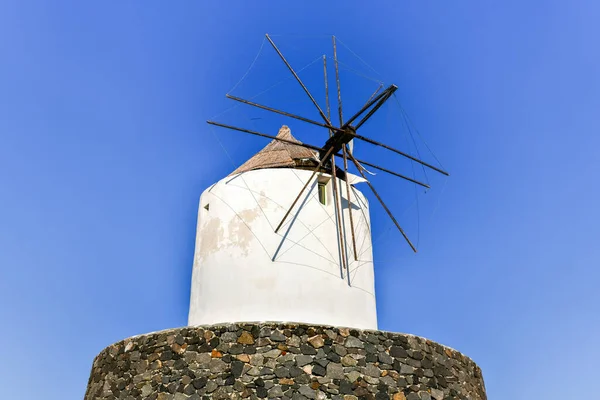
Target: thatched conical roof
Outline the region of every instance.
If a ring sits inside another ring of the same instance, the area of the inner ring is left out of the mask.
[[[314,164],[318,163],[316,152],[309,149],[286,142],[273,140],[266,146],[243,164],[230,174],[231,175],[258,169],[273,168],[280,168],[284,167],[291,168],[309,163]],[[292,136],[290,128],[284,124],[279,131],[276,137],[303,144]]]

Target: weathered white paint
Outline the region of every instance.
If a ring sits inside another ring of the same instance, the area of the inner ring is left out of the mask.
[[[223,179],[205,191],[200,199],[188,325],[214,324],[223,322],[288,321],[372,329],[377,327],[369,212],[367,199],[355,187],[350,194],[359,260],[354,260],[349,223],[347,196],[345,182],[338,179],[338,186],[341,190],[345,225],[346,251],[350,273],[350,283],[346,271],[342,270],[331,179],[327,185],[328,198],[327,205],[322,205],[318,199],[316,179],[312,182],[278,233],[273,231],[312,172],[298,169],[280,168],[255,170]],[[323,173],[321,179],[331,177]]]

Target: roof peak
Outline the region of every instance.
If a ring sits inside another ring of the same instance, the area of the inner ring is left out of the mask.
[[[282,125],[277,134],[276,137],[281,137],[290,136],[294,139],[293,140],[297,141],[298,140],[294,138],[291,133],[291,129],[286,125]]]
[[[293,168],[300,164],[300,160],[312,159],[317,160],[315,152],[307,148],[303,147],[301,142],[292,135],[291,130],[287,125],[282,125],[277,134],[276,138],[283,139],[287,141],[273,140],[266,146],[243,164],[230,174],[231,175],[258,169],[273,168]],[[295,142],[297,145],[289,142]]]

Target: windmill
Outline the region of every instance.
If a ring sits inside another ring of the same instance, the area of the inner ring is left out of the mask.
[[[292,202],[275,229],[278,232],[298,202],[309,185],[320,171],[328,171],[337,176],[347,176],[349,161],[354,165],[405,240],[413,251],[417,250],[373,185],[367,178],[363,165],[411,182],[426,188],[431,186],[417,180],[364,160],[357,159],[352,153],[351,144],[353,140],[359,140],[382,148],[413,161],[441,174],[448,176],[448,172],[395,148],[360,134],[359,130],[392,96],[397,89],[396,85],[392,84],[383,90],[381,84],[366,102],[363,107],[356,111],[351,117],[344,121],[337,52],[336,37],[332,35],[333,59],[335,67],[339,124],[335,125],[332,120],[329,102],[329,92],[327,76],[327,58],[323,55],[326,101],[326,111],[323,110],[269,35],[267,33],[266,38],[301,87],[320,115],[322,122],[316,121],[291,113],[270,107],[238,97],[227,94],[229,99],[327,129],[329,133],[328,139],[320,146],[305,144],[299,144],[288,139],[208,120],[209,124],[258,136],[302,146],[308,149],[318,152],[319,163],[313,168],[313,173]],[[338,231],[341,232],[342,217],[339,209],[340,191],[334,178],[333,184],[338,226]],[[350,209],[349,218],[350,229],[352,234],[352,245],[354,260],[358,259],[357,248],[354,231],[354,220]],[[349,180],[344,178],[348,198],[351,192]],[[343,161],[342,168],[336,167],[336,156]],[[343,247],[344,237],[340,233],[339,238]],[[347,261],[342,257],[342,263],[347,265]]]
[[[242,104],[325,129],[321,145],[303,143],[293,137],[290,128],[284,125],[276,136],[211,120],[207,124],[269,139],[270,143],[231,173],[206,189],[200,196],[188,321],[190,325],[211,324],[227,321],[289,321],[377,329],[374,267],[369,202],[355,184],[365,182],[414,252],[415,247],[367,176],[368,167],[429,189],[428,184],[354,156],[351,143],[356,140],[381,148],[445,175],[445,171],[402,151],[363,135],[363,127],[394,94],[398,86],[379,87],[348,119],[344,117],[339,71],[336,38],[332,38],[337,97],[337,122],[333,122],[329,100],[327,57],[322,57],[327,107],[322,108],[270,36],[266,35],[268,41],[302,90],[320,116],[320,120],[314,120],[229,94],[228,98]],[[354,165],[359,175],[349,172],[349,165]]]
[[[234,100],[327,129],[329,135],[322,146],[304,144],[293,137],[289,126],[283,125],[276,136],[210,121],[214,125],[271,139],[269,144],[229,174],[206,188],[200,196],[187,327],[135,336],[107,347],[94,360],[85,399],[143,398],[288,399],[354,398],[422,400],[462,399],[487,400],[480,368],[464,355],[430,340],[412,335],[378,331],[368,200],[353,184],[361,178],[348,172],[349,161],[355,166],[412,249],[416,250],[366,175],[365,165],[425,187],[424,183],[356,158],[352,152],[352,140],[361,140],[399,154],[445,175],[444,171],[391,147],[357,133],[398,88],[393,84],[381,92],[381,86],[353,116],[344,122],[343,115],[335,36],[333,42],[337,87],[339,125],[332,124],[327,83],[327,59],[323,57],[327,106],[325,113],[267,34],[269,41],[319,112],[322,123],[229,95]],[[348,236],[343,215],[349,219],[354,260],[348,261]],[[420,298],[398,300],[395,305],[404,309]],[[342,167],[336,166],[336,157],[343,159]],[[357,238],[361,239],[361,252],[357,251]],[[338,252],[339,261],[334,259],[332,252]],[[312,192],[318,186],[318,197]]]

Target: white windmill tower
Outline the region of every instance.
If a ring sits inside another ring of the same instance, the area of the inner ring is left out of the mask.
[[[333,39],[338,97],[339,126],[334,126],[330,120],[329,101],[327,97],[327,115],[321,108],[268,35],[269,41],[319,111],[322,123],[228,95],[231,99],[329,129],[329,138],[322,147],[303,144],[293,137],[286,125],[274,136],[210,121],[211,124],[272,139],[268,145],[232,173],[207,189],[200,199],[188,325],[205,325],[226,322],[284,321],[373,329],[377,328],[369,207],[368,199],[353,185],[363,182],[368,185],[414,251],[416,250],[373,186],[364,176],[362,164],[424,186],[428,185],[381,167],[355,158],[347,146],[354,138],[383,147],[446,175],[444,171],[398,150],[358,134],[357,130],[392,96],[397,87],[393,85],[380,92],[381,86],[360,110],[347,121],[343,121],[335,38]],[[348,172],[348,161],[354,164],[362,178]],[[335,156],[343,158],[343,168],[336,167]],[[325,85],[327,90],[326,60],[324,56]]]

